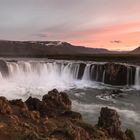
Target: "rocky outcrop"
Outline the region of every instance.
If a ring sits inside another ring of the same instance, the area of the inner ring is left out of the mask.
[[[102,82],[106,84],[115,85],[134,85],[135,80],[135,76],[136,68],[133,66],[127,65],[116,63],[107,63],[105,64],[93,64],[91,67],[90,76],[91,74],[91,79],[95,81]]]
[[[126,130],[126,132],[124,133],[121,128],[121,125],[120,118],[118,114],[115,110],[107,108],[107,107],[103,108],[102,107],[100,114],[99,120],[98,122],[98,126],[106,130],[107,130],[107,131],[111,137],[113,137],[117,138],[121,140],[127,140],[132,139],[130,140],[135,140],[135,138],[133,132],[130,130]]]
[[[55,89],[43,96],[42,100],[35,98],[30,97],[24,102],[21,100],[16,100],[8,101],[5,97],[0,97],[0,139],[5,140],[19,140],[135,140],[134,133],[130,130],[126,130],[125,134],[122,130],[121,131],[119,116],[115,110],[104,108],[101,109],[101,116],[100,114],[98,125],[93,126],[84,122],[80,113],[75,112],[71,110],[71,102],[67,94],[63,92],[59,92]]]
[[[134,84],[135,74],[135,69],[136,71],[135,67],[131,66],[126,66],[121,64],[109,63],[105,65],[105,81],[103,81],[107,84],[116,85],[127,85],[127,84],[129,85],[132,84],[130,85]]]
[[[39,112],[42,117],[49,116],[55,116],[60,114],[65,111],[70,110],[71,110],[71,103],[70,99],[69,99],[67,94],[63,92],[59,92],[55,89],[51,91],[47,94],[43,96],[42,101],[38,100],[40,99],[29,97],[25,102],[27,105],[29,109],[29,110],[34,111],[34,110]]]

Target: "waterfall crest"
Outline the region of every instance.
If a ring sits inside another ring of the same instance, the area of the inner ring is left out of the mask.
[[[55,88],[60,86],[64,87],[68,84],[71,86],[78,83],[78,82],[82,82],[83,86],[88,84],[89,82],[96,83],[94,82],[99,82],[112,85],[126,85],[128,86],[135,85],[135,87],[139,87],[140,85],[140,67],[136,67],[128,65],[119,64],[111,63],[94,63],[89,62],[89,63],[69,61],[12,61],[14,62],[9,61],[5,61],[9,73],[8,76],[3,75],[4,71],[1,71],[1,66],[0,69],[0,82],[2,83],[3,80],[8,79],[16,81],[16,85],[19,81],[19,83],[23,83],[27,84],[27,86],[31,85],[35,86],[40,85],[41,88],[42,84],[51,88]]]

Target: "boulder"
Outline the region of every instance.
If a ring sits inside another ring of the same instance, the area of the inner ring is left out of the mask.
[[[59,92],[55,89],[53,90],[48,92],[48,94],[44,95],[42,99],[42,101],[43,101],[47,104],[47,108],[48,107],[54,111],[58,112],[62,112],[66,110],[71,110],[71,103],[72,105],[71,101],[68,96],[65,92]]]
[[[100,114],[99,120],[98,122],[98,126],[99,126],[106,129],[109,133],[109,134],[113,136],[117,134],[119,130],[120,132],[121,130],[121,123],[119,119],[119,115],[118,114],[115,110],[107,108],[107,107],[103,108],[102,107]]]
[[[100,116],[98,121],[98,125],[99,127],[104,129],[107,130],[107,131],[111,137],[120,139],[121,140],[134,140],[134,136],[132,131],[130,130],[128,130],[124,133],[121,128],[121,124],[119,115],[118,114],[115,110],[111,109],[108,108],[108,107],[105,107],[101,108]]]
[[[63,92],[59,92],[55,89],[53,90],[48,92],[48,94],[44,95],[41,102],[39,99],[35,98],[29,97],[25,102],[28,107],[30,111],[38,111],[42,117],[49,116],[49,117],[53,116],[53,117],[67,110],[70,110],[71,108],[71,102],[67,94]]]
[[[8,101],[5,97],[0,97],[0,114],[6,115],[4,114],[9,114],[9,115],[13,113],[13,111],[11,107],[9,102]]]
[[[30,111],[38,111],[42,117],[45,117],[49,112],[48,108],[45,102],[43,101],[38,100],[40,99],[29,97],[25,102],[27,106]]]

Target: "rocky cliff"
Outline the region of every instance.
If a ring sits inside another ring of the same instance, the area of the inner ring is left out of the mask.
[[[131,65],[129,65],[118,63],[97,63],[95,64],[91,64],[90,66],[89,75],[91,80],[106,83],[104,84],[117,85],[134,85],[135,81],[135,79],[136,67]],[[83,77],[86,66],[86,64],[82,63],[81,62],[79,69],[78,78],[81,79],[83,78],[81,77]]]
[[[118,113],[114,110],[107,108],[102,108],[101,111],[98,123],[95,125],[91,125],[84,122],[81,114],[77,112],[73,112],[71,109],[71,101],[66,93],[62,92],[59,92],[55,89],[43,96],[42,100],[35,98],[30,97],[24,102],[21,100],[13,100],[9,101],[4,97],[0,97],[0,139],[3,140],[60,140],[135,140],[134,133],[130,130],[122,131]]]

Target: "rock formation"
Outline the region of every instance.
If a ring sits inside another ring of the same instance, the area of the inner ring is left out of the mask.
[[[22,100],[16,100],[8,101],[5,97],[0,97],[0,139],[3,140],[60,140],[135,140],[134,133],[130,130],[126,130],[125,134],[122,130],[121,131],[119,116],[116,111],[108,108],[102,108],[101,113],[98,124],[94,126],[86,123],[82,119],[81,113],[73,112],[71,109],[71,102],[67,94],[63,92],[59,92],[55,89],[43,96],[42,101],[36,98],[29,97],[24,103]]]
[[[107,63],[103,64],[93,64],[93,68],[94,67],[91,71],[91,79],[99,82],[104,82],[105,84],[116,85],[134,85],[135,77],[136,68],[133,66],[126,65],[117,63]]]
[[[118,113],[115,110],[107,108],[108,107],[105,107],[101,109],[100,115],[98,123],[98,126],[106,130],[107,130],[107,131],[110,136],[120,140],[135,140],[135,138],[132,131],[130,130],[126,130],[126,132],[124,133],[121,128],[121,124]]]

